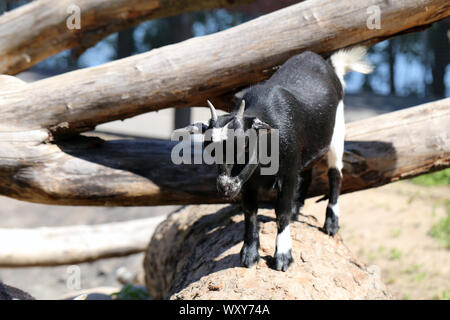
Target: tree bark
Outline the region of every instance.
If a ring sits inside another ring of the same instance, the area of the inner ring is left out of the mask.
[[[30,229],[20,229],[16,228],[0,229],[0,242],[5,244],[0,252],[0,267],[54,266],[64,264],[74,264],[92,261],[104,258],[122,256],[144,251],[153,232],[160,222],[164,220],[164,216],[150,218],[96,225],[61,227],[45,227]]]
[[[128,0],[124,1],[114,0],[92,0],[75,2],[71,0],[39,0],[23,6],[5,14],[0,17],[0,73],[13,75],[25,70],[48,57],[67,49],[78,48],[78,55],[85,50],[112,33],[128,28],[150,19],[156,19],[185,12],[222,7],[227,7],[233,4],[249,3],[253,0],[151,0]],[[72,12],[68,9],[74,4],[80,7],[81,29],[68,29],[66,23]]]
[[[26,201],[54,204],[73,205],[128,206],[182,204],[225,203],[231,201],[219,196],[216,189],[216,169],[214,165],[174,164],[171,159],[171,149],[177,142],[150,140],[112,140],[106,141],[93,137],[82,137],[54,144],[41,144],[46,138],[46,131],[38,130],[11,134],[6,133],[0,134],[0,194]],[[450,133],[447,128],[450,121],[450,98],[419,106],[347,124],[343,175],[342,194],[383,185],[394,181],[445,168],[450,166]],[[310,197],[328,193],[327,164],[323,161],[316,166]],[[273,193],[261,194],[261,200],[270,201],[273,197]]]
[[[290,229],[294,262],[286,272],[276,271],[271,268],[277,229],[274,210],[258,210],[258,223],[260,238],[260,260],[256,267],[248,269],[240,267],[239,252],[242,246],[243,232],[243,215],[238,208],[231,206],[206,205],[204,206],[189,206],[180,211],[170,215],[156,230],[147,248],[144,263],[145,276],[147,289],[153,299],[179,299],[183,300],[202,299],[210,300],[221,299],[246,300],[275,299],[279,300],[298,299],[389,299],[390,297],[380,279],[379,269],[374,266],[368,268],[359,262],[344,244],[339,236],[330,237],[319,231],[318,222],[311,217],[301,217],[299,221],[290,223]]]
[[[205,105],[205,100],[214,98],[265,79],[271,75],[274,67],[281,64],[294,54],[307,50],[323,53],[365,41],[375,42],[405,31],[433,23],[450,15],[449,3],[445,0],[406,0],[398,2],[347,0],[349,1],[318,0],[303,2],[280,10],[230,29],[212,35],[195,38],[173,45],[153,50],[149,52],[95,67],[76,71],[27,84],[17,90],[0,94],[0,131],[18,131],[38,129],[49,129],[53,135],[88,130],[98,124],[164,108],[198,105]],[[369,29],[367,25],[367,10],[368,5],[379,5],[382,15],[382,29]],[[218,107],[228,109],[231,105],[219,103]],[[156,1],[147,1],[145,6],[149,6]],[[36,31],[37,26],[27,27]],[[38,5],[39,1],[30,4]]]

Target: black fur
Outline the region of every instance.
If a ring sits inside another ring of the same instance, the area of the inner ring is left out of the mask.
[[[238,120],[236,113],[241,101],[236,105],[236,112],[219,117],[216,123],[211,123],[209,127],[222,127],[229,123],[229,129],[243,128],[245,130],[251,128],[255,119],[259,119],[266,125],[279,130],[280,162],[279,172],[273,176],[262,176],[257,165],[218,165],[219,175],[237,177],[242,180],[237,191],[223,183],[223,178],[218,185],[218,190],[228,196],[233,197],[242,192],[242,205],[245,215],[245,226],[244,245],[241,252],[241,263],[248,268],[259,260],[258,250],[259,240],[256,220],[258,188],[277,187],[278,197],[275,206],[279,234],[288,226],[291,218],[296,219],[300,208],[304,203],[311,180],[311,167],[328,152],[333,133],[337,107],[343,96],[343,88],[332,66],[320,56],[311,52],[305,52],[289,59],[269,80],[246,89],[242,97],[246,104],[243,121]],[[275,269],[285,271],[293,261],[291,252],[280,255],[275,252]],[[334,233],[334,217],[326,215],[330,226],[324,228],[330,233]],[[330,197],[334,198],[337,189],[333,187]],[[334,176],[330,176],[330,182],[334,182]]]
[[[339,170],[335,168],[330,168],[328,171],[329,185],[330,193],[328,197],[329,199],[329,204],[333,205],[337,204],[338,199],[341,185],[341,174]],[[339,217],[327,206],[326,216],[326,220],[324,226],[324,232],[330,235],[335,235],[339,228]]]

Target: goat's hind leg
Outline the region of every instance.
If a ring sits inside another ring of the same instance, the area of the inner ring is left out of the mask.
[[[334,130],[329,152],[327,153],[329,188],[330,189],[329,196],[329,200],[326,212],[326,218],[324,228],[325,233],[334,236],[337,232],[339,228],[339,206],[338,199],[341,186],[343,162],[345,128],[344,117],[344,108],[343,101],[341,101],[338,106],[337,110]]]
[[[240,260],[242,265],[246,267],[250,267],[258,262],[260,257],[258,252],[260,244],[259,241],[259,235],[257,223],[257,212],[258,208],[257,199],[257,191],[247,187],[244,187],[242,191],[242,198],[241,205],[245,216],[245,220],[244,243],[240,253]]]
[[[308,190],[312,180],[312,168],[307,170],[303,171],[297,175],[297,186],[294,198],[294,203],[292,209],[291,216],[291,220],[298,221],[298,217],[302,210],[307,196]]]

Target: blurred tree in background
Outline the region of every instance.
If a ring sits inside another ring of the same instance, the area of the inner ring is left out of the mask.
[[[415,96],[423,97],[428,96],[439,98],[450,96],[450,31],[450,18],[435,24],[425,31],[398,36],[377,44],[369,49],[369,58],[377,67],[371,75],[350,74],[347,91],[350,93],[367,92],[384,95]],[[292,0],[259,0],[252,4],[235,7],[231,9],[221,9],[195,12],[167,18],[145,22],[136,27],[113,34],[85,52],[78,58],[74,58],[70,51],[65,51],[38,64],[32,69],[45,74],[53,75],[79,68],[93,66],[150,50],[198,36],[204,35],[220,31],[297,2]],[[175,124],[177,128],[189,122],[189,109],[182,108],[176,111]],[[0,12],[14,9],[31,1],[0,0]]]

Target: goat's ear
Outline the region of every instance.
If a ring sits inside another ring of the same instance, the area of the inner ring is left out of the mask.
[[[209,125],[205,123],[201,122],[197,122],[197,123],[192,124],[185,127],[183,128],[177,129],[173,132],[179,133],[198,134],[204,134],[204,133],[208,128]]]
[[[270,131],[273,128],[270,125],[264,122],[257,118],[254,118],[252,126],[252,128],[256,130],[265,129]]]

